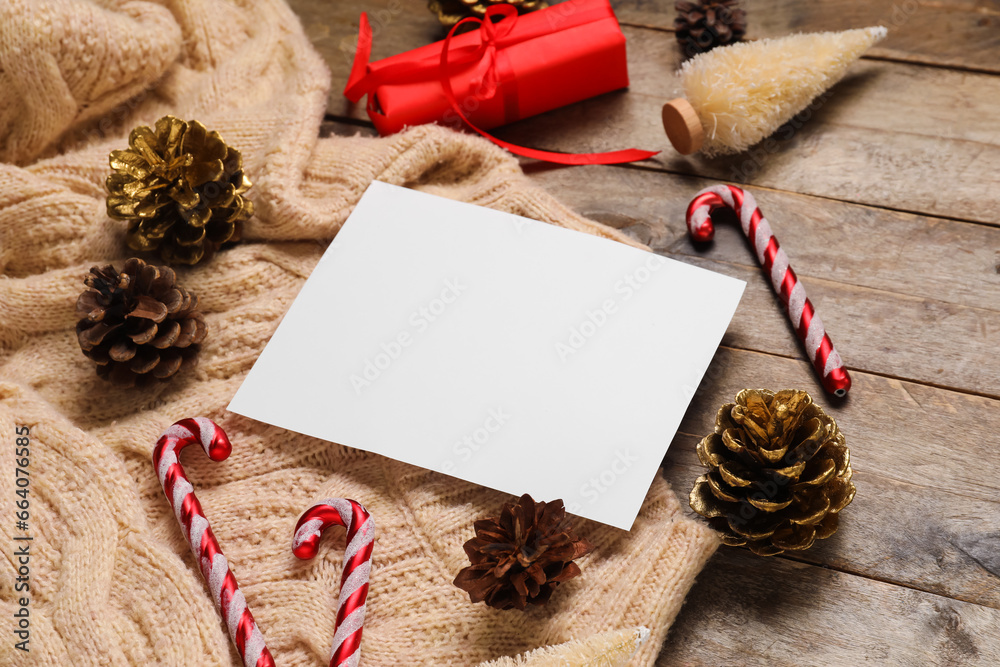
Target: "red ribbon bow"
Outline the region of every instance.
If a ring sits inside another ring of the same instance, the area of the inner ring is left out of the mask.
[[[554,163],[570,165],[626,163],[649,158],[659,153],[634,149],[600,153],[566,154],[527,148],[501,140],[476,126],[463,113],[452,89],[448,66],[480,62],[478,71],[482,73],[482,85],[476,93],[483,99],[492,99],[506,79],[500,75],[504,58],[502,50],[514,30],[518,17],[516,7],[503,4],[489,7],[484,18],[468,17],[455,24],[444,41],[439,60],[436,65],[428,59],[416,62],[402,62],[367,73],[373,36],[366,12],[361,14],[359,36],[353,66],[344,94],[351,102],[357,102],[364,94],[369,94],[369,109],[372,105],[370,94],[382,84],[418,76],[430,77],[436,74],[451,108],[466,125],[477,133],[514,154]],[[451,41],[458,27],[467,22],[479,23],[480,44],[451,49]],[[509,109],[517,109],[516,83],[511,75],[504,105]]]
[[[501,40],[512,32],[518,16],[516,8],[510,5],[496,5],[488,8],[485,21],[471,17],[473,21],[480,21],[480,35],[481,43],[479,48],[480,70],[482,74],[483,86],[481,92],[484,99],[490,99],[496,94],[500,81],[497,64],[498,56],[498,44]],[[456,24],[449,33],[442,50],[442,86],[449,77],[445,76],[446,70],[446,56],[449,52],[451,35],[455,34]],[[505,21],[494,22],[489,18],[495,15],[501,15],[509,19]],[[471,20],[467,18],[458,23]],[[477,56],[472,56],[473,61]]]

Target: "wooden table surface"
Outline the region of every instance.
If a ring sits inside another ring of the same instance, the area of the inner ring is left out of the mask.
[[[693,445],[712,429],[717,409],[743,387],[805,388],[837,419],[852,451],[857,497],[842,516],[840,532],[804,553],[761,559],[742,549],[721,547],[695,584],[663,648],[657,665],[1000,665],[1000,204],[1000,1],[991,0],[749,0],[749,39],[882,24],[890,35],[859,62],[791,138],[727,159],[684,158],[670,149],[660,124],[660,106],[680,92],[673,0],[611,0],[628,41],[631,87],[504,127],[496,135],[529,147],[574,152],[638,147],[664,151],[652,160],[628,166],[555,167],[523,161],[529,176],[578,212],[626,231],[664,255],[747,280],[745,297],[664,461],[668,479],[683,498],[701,471]],[[685,235],[684,210],[695,191],[719,181],[739,183],[755,194],[851,372],[854,384],[847,401],[834,403],[824,393],[738,226],[720,225],[711,249],[695,248]],[[444,34],[423,0],[290,0],[333,75],[325,132],[375,134],[364,112],[343,99],[361,10],[367,10],[374,26],[373,61],[438,40]]]

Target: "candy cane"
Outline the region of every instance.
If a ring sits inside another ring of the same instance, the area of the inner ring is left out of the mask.
[[[803,343],[825,390],[839,397],[845,396],[851,387],[851,379],[830,338],[826,333],[821,319],[807,297],[803,286],[790,266],[787,256],[772,233],[769,223],[762,215],[752,195],[735,186],[716,185],[700,191],[689,204],[686,216],[689,232],[696,241],[710,241],[715,233],[709,213],[718,208],[725,207],[733,209],[739,218],[744,232],[753,245],[759,262],[770,277],[773,288],[782,301],[799,338]]]
[[[200,418],[182,419],[167,429],[157,442],[153,454],[153,463],[166,496],[201,568],[201,572],[208,583],[216,606],[227,625],[230,636],[242,659],[245,667],[275,667],[273,659],[258,628],[209,524],[178,459],[181,450],[192,443],[199,442],[212,461],[221,461],[229,457],[232,447],[224,431],[210,419]]]
[[[368,592],[375,527],[374,520],[363,506],[355,501],[341,498],[323,500],[309,508],[297,522],[293,539],[293,552],[299,559],[310,559],[316,555],[322,532],[331,525],[343,525],[347,530],[347,545],[344,560],[330,667],[357,667],[360,660],[360,645],[365,614],[365,603]]]

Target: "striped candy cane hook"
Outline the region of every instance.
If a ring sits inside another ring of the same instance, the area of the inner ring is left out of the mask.
[[[375,527],[374,520],[363,506],[355,501],[341,498],[325,499],[309,508],[297,522],[293,539],[293,552],[299,559],[310,559],[316,555],[322,533],[331,525],[341,525],[347,529],[347,543],[339,597],[330,667],[357,667],[360,660],[360,645],[365,614],[365,604],[368,592]]]
[[[157,442],[153,454],[153,464],[165,494],[173,509],[174,513],[208,583],[216,606],[227,625],[230,636],[243,661],[244,667],[274,667],[274,661],[257,626],[209,524],[179,461],[180,450],[191,444],[198,442],[213,461],[221,461],[229,457],[232,447],[224,431],[211,420],[200,418],[182,419],[167,429]]]
[[[781,248],[751,194],[735,186],[717,185],[701,190],[689,204],[686,216],[689,232],[695,241],[709,241],[715,235],[710,213],[719,207],[729,207],[739,217],[743,231],[752,244],[760,264],[770,277],[773,288],[780,298],[800,340],[802,341],[825,390],[839,397],[845,396],[851,387],[851,379],[820,318],[806,294],[803,286],[790,266],[787,256]]]

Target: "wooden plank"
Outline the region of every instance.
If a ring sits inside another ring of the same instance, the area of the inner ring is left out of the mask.
[[[745,4],[748,18],[748,39],[775,37],[801,32],[835,31],[881,24],[889,29],[888,37],[869,52],[871,56],[1000,73],[1000,7],[995,2],[958,0],[935,2],[923,0],[825,0],[821,2],[800,2],[796,0],[755,0]],[[675,16],[674,0],[611,0],[620,22],[672,30]]]
[[[989,458],[990,441],[1000,425],[1000,402],[858,373],[851,398],[840,408],[831,407],[806,364],[737,350],[721,350],[708,372],[678,436],[667,454],[668,477],[682,498],[701,471],[694,453],[694,442],[712,429],[715,412],[743,386],[805,387],[836,416],[848,435],[857,472],[858,499],[845,514],[845,521],[838,535],[799,556],[812,562],[961,599],[1000,608],[1000,543],[1000,515],[995,484],[981,485],[1000,471],[996,461],[983,471],[980,458]],[[534,180],[565,201],[573,201],[580,212],[636,233],[637,237],[660,249],[683,244],[682,210],[699,183],[680,184],[662,174],[612,167],[536,170]],[[709,266],[749,280],[750,288],[726,339],[728,345],[764,340],[771,350],[802,357],[739,231],[721,228],[717,243],[727,262]],[[845,221],[861,218],[864,226],[898,225],[885,242],[884,254],[893,256],[926,227],[952,229],[958,248],[978,244],[995,247],[1000,230],[940,220],[930,220],[870,209],[875,218],[849,214],[856,206],[770,192],[774,210],[786,210],[788,220],[797,220],[796,207],[841,207]],[[878,357],[877,342],[866,327],[856,327],[857,336],[841,345],[855,353],[866,345],[870,356]],[[852,259],[831,248],[813,255],[823,270],[836,272]],[[941,362],[943,368],[989,366],[990,352],[984,348],[953,363]],[[804,242],[825,228],[829,220],[800,217],[803,228],[791,227]],[[912,297],[891,295],[883,302],[860,306],[864,322],[881,307],[894,308]],[[897,289],[904,290],[908,282],[920,283],[921,268],[900,262]],[[326,130],[354,133],[357,128],[327,122]],[[908,373],[922,362],[917,354],[900,366]],[[877,258],[877,250],[858,258],[858,270]],[[962,264],[948,264],[942,274],[961,273]],[[931,346],[936,334],[931,326],[924,345]],[[931,278],[921,283],[929,289],[939,288]],[[970,496],[969,481],[980,485]],[[966,295],[957,290],[953,295],[958,301]],[[674,214],[664,214],[664,200]],[[855,288],[844,284],[844,295]]]
[[[360,14],[367,11],[373,34],[371,61],[376,61],[444,38],[446,34],[435,15],[428,10],[425,2],[411,2],[407,0],[361,0],[354,2],[331,2],[327,0],[288,0],[289,7],[299,16],[306,33],[331,70],[331,89],[327,111],[331,115],[368,120],[363,108],[364,100],[358,105],[351,104],[342,94],[350,73],[356,47]]]
[[[499,138],[531,147],[562,151],[594,151],[633,146],[664,151],[646,165],[675,173],[702,176],[887,208],[1000,225],[1000,200],[985,195],[987,184],[996,183],[1000,160],[1000,134],[991,120],[1000,101],[1000,77],[889,62],[861,61],[849,77],[773,137],[738,155],[712,159],[679,156],[668,144],[660,122],[661,104],[682,92],[674,70],[681,59],[676,42],[658,31],[628,27],[631,90],[611,93],[496,129]]]
[[[990,75],[863,59],[853,64],[847,76],[824,96],[816,100],[796,123],[776,134],[776,138],[785,143],[794,129],[799,134],[816,125],[846,126],[901,134],[987,144],[999,144],[1000,138],[995,121],[997,104],[1000,99],[1000,77]],[[630,82],[629,97],[636,93],[652,96],[665,101],[682,94],[682,86],[676,72],[683,60],[679,46],[669,34],[647,29],[623,27],[628,43]],[[654,117],[659,122],[660,114],[658,110]]]
[[[897,481],[868,468],[855,457],[855,484],[858,490],[856,501],[843,513],[840,531],[831,538],[819,542],[808,551],[788,554],[789,558],[978,604],[1000,609],[1000,503],[970,498],[964,495]],[[686,505],[685,500],[695,479],[705,471],[698,461],[694,448],[700,437],[680,433],[674,440],[664,462],[665,474],[680,498],[689,516],[696,516]]]
[[[758,558],[744,550],[721,549],[700,575],[669,634],[657,663],[658,667],[731,665],[820,666],[870,663],[898,665],[995,665],[1000,661],[1000,640],[995,629],[1000,623],[1000,611],[788,560]]]
[[[798,32],[841,30],[872,25],[883,25],[890,29],[888,37],[869,52],[874,57],[995,72],[1000,71],[1000,7],[985,1],[929,2],[925,0],[826,0],[822,2],[802,3],[795,0],[755,0],[748,8],[748,39],[780,36]],[[301,18],[308,34],[321,51],[333,48],[347,57],[353,56],[353,42],[340,42],[356,35],[358,15],[367,10],[376,30],[373,60],[443,38],[445,32],[423,2],[407,2],[403,0],[365,0],[349,3],[331,3],[326,0],[290,0],[289,4]],[[672,31],[675,15],[674,0],[612,0],[612,5],[621,23]],[[549,0],[553,5],[562,0]]]
[[[1000,273],[997,268],[1000,229],[898,213],[784,193],[758,192],[759,202],[849,367],[995,396],[1000,394],[1000,363],[993,352],[1000,337]],[[555,196],[574,203],[579,213],[630,232],[662,254],[684,256],[683,260],[748,281],[748,288],[724,343],[732,346],[803,358],[803,353],[751,249],[735,221],[717,226],[716,240],[708,247],[698,247],[688,238],[683,216],[691,196],[710,182],[695,178],[678,179],[643,170],[606,167],[541,170],[532,177]],[[872,326],[878,326],[879,336],[871,336]]]
[[[798,275],[973,307],[1000,311],[1000,229],[903,213],[777,191],[754,189],[753,192]],[[756,268],[758,262],[735,220],[716,226],[716,238],[710,245],[694,244],[687,234],[684,215],[693,194],[716,181],[691,177],[675,176],[639,169],[592,166],[557,169],[531,170],[532,179],[583,215],[623,230],[660,252],[703,257]]]
[[[1000,243],[1000,229],[884,211],[785,193],[763,192],[761,202],[848,367],[992,396],[1000,395],[1000,364],[994,353],[1000,332],[1000,275],[990,263]],[[542,186],[586,216],[627,230],[663,254],[745,280],[749,285],[723,344],[801,359],[806,357],[737,224],[719,225],[717,240],[710,249],[695,247],[687,238],[683,217],[689,197],[708,182],[692,178],[678,179],[660,173],[611,166],[540,170],[531,175]],[[354,134],[359,128],[327,122],[326,131]],[[966,252],[942,252],[942,247],[970,249]],[[870,335],[873,323],[879,326],[880,336]],[[925,257],[941,257],[929,263]]]
[[[813,106],[802,119],[784,128],[777,139],[766,140],[743,155],[712,159],[678,156],[668,145],[659,120],[661,104],[680,91],[675,72],[681,58],[676,42],[667,32],[625,26],[632,84],[630,91],[611,93],[498,129],[499,137],[528,146],[563,151],[603,150],[633,146],[664,149],[662,154],[648,164],[671,172],[705,176],[871,205],[1000,225],[1000,199],[984,195],[984,184],[996,182],[1000,167],[1000,138],[994,118],[1000,99],[1000,77],[895,63],[864,61],[856,65],[851,76]],[[316,46],[331,67],[332,79],[329,114],[346,118],[365,119],[364,110],[347,102],[341,93],[348,76],[359,10],[366,8],[376,17],[373,59],[414,48],[440,37],[440,28],[432,15],[399,0],[372,0],[349,7],[312,0],[296,0],[291,4],[301,15]]]
[[[719,349],[702,382],[680,427],[682,433],[703,435],[712,431],[718,406],[731,401],[740,388],[764,387],[776,390],[797,387],[807,390],[819,404],[829,409],[846,435],[858,469],[876,472],[893,480],[994,503],[1000,496],[1000,457],[995,456],[996,433],[1000,431],[1000,401],[860,372],[852,373],[853,387],[848,399],[834,403],[820,390],[811,367],[805,362],[749,351],[723,347]]]
[[[836,346],[850,369],[856,369],[923,382],[1000,398],[1000,364],[994,358],[1000,335],[1000,312],[967,307],[803,277],[802,282]],[[745,280],[749,285],[722,344],[804,359],[805,354],[772,291],[769,281],[762,271],[688,256],[688,263]]]
[[[898,131],[902,128],[908,133],[994,144],[1000,142],[994,119],[1000,92],[1000,81],[994,77],[972,75],[968,73],[867,61],[861,61],[853,66],[851,75],[835,89],[836,93],[814,111],[824,111],[825,121],[872,129]],[[332,115],[365,119],[364,112],[347,102],[342,95],[352,62],[360,12],[368,11],[374,32],[372,61],[427,44],[443,37],[444,33],[434,17],[421,6],[396,0],[365,0],[359,3],[331,5],[323,0],[292,0],[291,5],[299,14],[313,43],[331,68],[332,86],[328,112]],[[629,40],[629,68],[632,82],[631,91],[662,98],[672,97],[681,90],[674,72],[682,61],[682,54],[671,34],[625,26],[624,31]]]
[[[1000,91],[995,77],[866,60],[788,140],[733,160],[686,160],[669,154],[653,165],[659,173],[639,169],[533,170],[534,178],[585,214],[631,229],[658,249],[747,279],[751,285],[726,344],[802,356],[737,229],[722,229],[707,259],[685,239],[681,211],[703,180],[665,175],[662,171],[733,179],[791,191],[759,195],[787,250],[846,356],[849,348],[864,369],[996,394],[996,366],[989,342],[997,338],[997,231],[986,226],[943,220],[941,216],[997,224],[1000,203],[980,193],[1000,167],[994,118]],[[682,495],[698,471],[692,444],[712,427],[716,408],[744,386],[805,387],[835,415],[850,440],[859,494],[837,535],[798,557],[836,570],[783,558],[762,560],[740,550],[720,551],[703,574],[673,629],[658,664],[856,664],[863,661],[897,664],[997,664],[1000,646],[994,629],[1000,619],[997,489],[1000,461],[991,455],[1000,423],[1000,401],[856,371],[850,399],[831,407],[806,363],[740,349],[722,348],[711,365],[668,456],[668,476]],[[633,88],[511,126],[502,132],[533,145],[570,151],[665,142],[658,120],[659,106],[676,88],[677,47],[670,33],[628,27]],[[440,39],[440,30],[422,3],[374,0],[354,4],[293,0],[333,73],[330,112],[346,118],[365,118],[339,96],[348,71],[358,8],[386,9],[376,28],[374,59]],[[887,42],[905,58],[981,58],[984,51],[960,52],[978,41],[940,18],[935,25],[942,35],[960,34],[954,54],[937,46],[922,51],[918,40]],[[841,0],[799,7],[786,0],[770,0],[789,21],[822,23],[827,7],[844,7]],[[914,13],[899,34],[930,35],[921,13]],[[940,216],[927,218],[838,202],[829,198]],[[654,11],[664,0],[630,0],[635,7]],[[907,349],[879,350],[904,340]]]
[[[992,454],[1000,421],[1000,401],[935,388],[857,372],[853,373],[854,386],[847,401],[832,403],[818,388],[811,368],[804,363],[747,351],[720,348],[696,393],[666,458],[667,476],[682,498],[701,471],[694,449],[696,441],[713,430],[718,409],[744,387],[805,388],[837,421],[847,439],[859,494],[844,514],[840,532],[796,558],[1000,609],[1000,494],[997,489],[1000,460]]]
[[[836,95],[813,105],[812,116],[823,115],[823,121],[870,129],[898,131],[903,127],[907,133],[985,143],[999,143],[994,114],[1000,89],[1000,80],[989,76],[867,61],[854,64],[851,75],[835,88]],[[349,102],[341,95],[350,71],[356,39],[359,10],[337,5],[332,15],[319,0],[294,0],[292,4],[301,7],[308,34],[331,69],[332,83],[328,114],[365,120],[364,110]],[[656,31],[625,27],[624,31],[629,38],[631,92],[654,96],[662,102],[680,93],[680,84],[674,73],[681,61],[680,51],[673,39]],[[371,5],[375,35],[372,56],[374,60],[424,45],[443,36],[435,19],[404,5],[405,11],[393,0],[369,0],[361,5]],[[656,139],[665,141],[656,111],[654,125],[659,133]],[[736,175],[749,170],[749,165],[739,163]],[[953,113],[955,105],[963,109],[962,115]],[[746,157],[754,157],[752,150]]]

